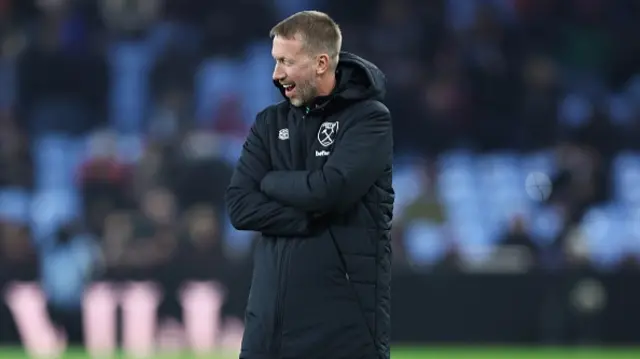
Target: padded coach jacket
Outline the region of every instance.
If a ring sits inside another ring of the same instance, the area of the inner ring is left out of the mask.
[[[389,359],[391,258],[390,233],[394,198],[392,186],[392,129],[390,112],[382,102],[385,92],[385,76],[375,65],[355,55],[342,52],[337,70],[337,84],[332,94],[318,99],[310,107],[294,107],[286,100],[267,108],[257,115],[226,193],[227,210],[235,229],[261,232],[262,236],[255,245],[253,275],[245,320],[245,329],[240,359]]]

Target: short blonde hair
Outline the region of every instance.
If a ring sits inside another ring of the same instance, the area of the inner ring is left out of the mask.
[[[301,36],[308,51],[312,53],[326,52],[331,59],[333,67],[337,65],[342,44],[342,35],[339,25],[329,16],[323,12],[315,11],[303,11],[292,15],[279,23],[271,29],[270,34],[272,38],[277,36],[289,39],[293,39],[297,35]]]

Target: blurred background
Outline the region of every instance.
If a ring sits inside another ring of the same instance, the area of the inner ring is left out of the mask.
[[[251,269],[252,233],[233,230],[224,211],[223,195],[248,129],[258,111],[281,98],[270,81],[273,68],[268,31],[278,20],[306,8],[325,11],[343,27],[344,48],[376,63],[388,75],[388,105],[394,116],[396,205],[394,223],[393,339],[397,346],[414,345],[407,358],[428,357],[419,346],[441,344],[577,345],[632,345],[640,343],[640,306],[640,113],[640,2],[631,0],[0,0],[0,346],[16,352],[26,348],[31,356],[71,349],[144,354],[238,349]]]

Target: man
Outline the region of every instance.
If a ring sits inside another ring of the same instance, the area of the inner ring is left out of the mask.
[[[385,93],[385,77],[377,67],[362,58],[340,51],[342,38],[339,28],[331,18],[320,12],[304,11],[287,18],[270,30],[273,41],[272,54],[276,62],[273,81],[286,100],[259,113],[248,137],[226,194],[228,210],[232,223],[237,229],[262,232],[262,236],[256,245],[253,278],[246,313],[246,324],[240,359],[360,359],[389,358],[391,249],[389,235],[394,197],[392,186],[392,131],[389,111],[381,102]]]

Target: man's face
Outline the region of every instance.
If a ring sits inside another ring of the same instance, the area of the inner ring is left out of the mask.
[[[316,64],[315,58],[309,55],[305,50],[303,41],[300,36],[296,35],[294,39],[288,39],[277,36],[273,39],[272,55],[276,62],[276,64],[273,75],[273,79],[281,84],[285,89],[285,94],[293,105],[299,107],[304,105],[317,96],[316,75]]]

